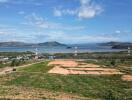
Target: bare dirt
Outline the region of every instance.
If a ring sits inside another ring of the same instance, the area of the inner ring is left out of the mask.
[[[122,78],[123,81],[132,81],[132,76],[130,75],[123,75]]]
[[[122,73],[116,69],[110,68],[104,68],[103,66],[103,69],[100,65],[92,64],[78,62],[74,60],[55,60],[50,62],[49,61],[49,65],[53,65],[56,66],[47,73],[61,74],[65,75],[72,74],[86,74],[101,75],[107,75],[120,74],[124,74]]]
[[[56,60],[52,61],[48,64],[51,65],[58,65],[68,67],[74,67],[78,66],[78,63],[73,60]]]

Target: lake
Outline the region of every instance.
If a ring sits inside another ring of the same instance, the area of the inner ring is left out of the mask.
[[[52,47],[54,46],[48,47],[44,46],[30,47],[0,47],[0,52],[21,52],[30,51],[35,52],[35,51],[37,47],[38,52],[41,53],[73,53],[75,52],[75,48],[73,47],[77,46],[78,47],[77,50],[79,53],[92,52],[112,52],[123,51],[125,50],[115,49],[111,49],[111,47],[105,46],[101,46],[94,44],[89,44],[85,45],[71,45],[69,46],[73,48],[68,48],[65,46],[60,46]]]

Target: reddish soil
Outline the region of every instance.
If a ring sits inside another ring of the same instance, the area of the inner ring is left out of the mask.
[[[132,81],[132,76],[130,75],[123,75],[122,78],[123,81]]]
[[[94,64],[90,64],[84,63],[83,64],[78,62],[74,60],[54,60],[56,61],[52,61],[48,64],[50,65],[54,65],[55,67],[51,69],[48,73],[61,74],[65,75],[74,74],[86,74],[101,75],[108,75],[119,74],[123,74],[116,69],[108,68],[103,68],[98,65]]]
[[[52,61],[48,64],[51,65],[57,65],[69,67],[74,67],[78,66],[78,63],[72,60],[56,60]]]

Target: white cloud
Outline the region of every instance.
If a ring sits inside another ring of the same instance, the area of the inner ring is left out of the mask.
[[[74,9],[64,9],[60,8],[62,9],[56,9],[55,7],[54,14],[56,17],[58,14],[58,18],[59,17],[63,15],[69,14],[70,15],[74,15],[80,18],[92,18],[96,16],[97,15],[102,14],[100,13],[104,10],[103,9],[100,5],[95,3],[95,2],[92,1],[94,0],[79,0],[80,2],[80,7],[78,7]]]
[[[5,32],[0,31],[0,35],[5,34]]]
[[[79,18],[92,18],[101,13],[103,10],[101,6],[91,2],[91,0],[81,0],[81,1],[86,1],[81,4],[81,7],[78,9],[78,16]],[[86,2],[87,1],[87,2]]]
[[[96,42],[103,42],[114,41],[118,41],[119,39],[118,37],[112,36],[103,35],[99,34],[101,35],[96,35],[82,34],[68,34],[62,31],[51,31],[47,33],[41,32],[40,31],[37,35],[36,33],[36,37],[40,39],[41,41],[41,38],[45,40],[46,41],[55,41],[67,43],[81,43]]]
[[[24,30],[22,27],[21,30],[18,30],[14,27],[10,27],[0,26],[0,41],[11,41],[13,40],[17,41],[30,42],[28,41],[33,42],[38,42],[51,41],[55,41],[67,43],[80,43],[97,42],[113,41],[117,41],[121,39],[120,37],[114,35],[98,34],[99,35],[91,34],[83,34],[75,33],[77,34],[73,33],[67,33],[66,31],[56,30],[51,30],[47,31],[49,30],[43,31],[45,30],[39,30],[35,31],[35,28],[30,28],[33,30],[27,31],[29,30]],[[42,19],[37,17],[38,20],[42,20]],[[71,26],[71,30],[73,29]],[[77,28],[76,26],[75,28]],[[27,29],[29,29],[28,27]]]
[[[64,24],[54,22],[48,21],[42,17],[37,15],[36,13],[33,13],[30,15],[25,16],[25,22],[21,24],[23,24],[29,26],[31,26],[35,28],[49,29],[53,29],[68,30],[80,30],[86,28],[83,26],[77,26],[63,25]]]
[[[120,30],[116,30],[115,33],[121,33],[121,31]]]
[[[0,26],[0,33],[1,35],[6,34],[10,34],[14,32],[15,30],[16,32],[16,28],[7,26],[1,25]]]
[[[23,24],[36,27],[37,28],[51,29],[59,27],[59,24],[57,23],[50,22],[43,18],[44,17],[39,16],[35,13],[33,13],[30,15],[25,16],[25,23],[23,23]]]
[[[22,15],[26,13],[24,11],[20,11],[19,10],[18,14]]]
[[[61,11],[55,8],[54,11],[54,16],[58,16],[57,17],[63,16],[62,15]]]

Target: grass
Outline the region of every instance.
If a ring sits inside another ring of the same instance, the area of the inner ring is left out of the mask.
[[[28,67],[19,69],[18,72],[10,74],[7,77],[12,80],[7,80],[5,83],[5,85],[14,85],[19,86],[36,88],[47,89],[47,90],[63,92],[75,94],[89,98],[105,100],[131,100],[132,98],[132,82],[126,82],[121,80],[121,76],[120,75],[106,76],[87,75],[66,75],[68,76],[61,75],[49,74],[46,72],[54,66],[47,66],[48,61],[32,65]]]
[[[9,66],[11,64],[1,64],[0,62],[0,68],[3,68]]]
[[[127,90],[132,89],[132,82],[127,82],[121,81],[120,76],[97,76],[79,75],[70,75],[66,76],[58,75],[40,74],[28,73],[19,73],[15,74],[12,74],[13,78],[14,77],[16,78],[12,80],[7,82],[9,86],[10,85],[15,85],[20,86],[37,88],[41,88],[54,91],[60,91],[70,93],[79,94],[77,95],[93,98],[101,98],[102,100],[106,100],[105,99],[109,93],[109,91],[113,94],[111,95],[117,99],[115,100],[124,100],[124,98],[130,98],[132,94],[132,93],[127,91]]]
[[[45,73],[52,68],[54,67],[52,66],[47,66],[48,62],[49,61],[44,61],[46,62],[43,62],[35,64],[32,65],[24,68],[20,68],[18,71],[31,73],[34,72]]]

